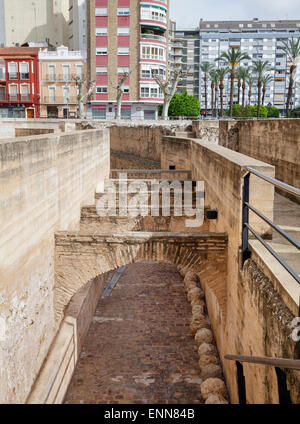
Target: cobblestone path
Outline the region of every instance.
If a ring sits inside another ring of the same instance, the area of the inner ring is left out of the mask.
[[[173,265],[141,263],[128,266],[109,297],[100,299],[64,403],[86,403],[109,404],[144,403],[169,404],[202,403],[199,387],[200,383],[197,348],[189,329],[191,317],[191,309],[184,292],[182,279]]]

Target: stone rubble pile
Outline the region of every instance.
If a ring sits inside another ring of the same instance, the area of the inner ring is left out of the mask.
[[[190,326],[190,330],[195,339],[195,342],[198,348],[200,375],[202,382],[200,386],[201,395],[206,404],[228,404],[228,394],[224,380],[222,368],[210,322],[206,309],[205,296],[203,291],[199,286],[197,275],[183,267],[179,266],[178,271],[184,279],[184,286],[187,297],[192,307],[192,320]]]

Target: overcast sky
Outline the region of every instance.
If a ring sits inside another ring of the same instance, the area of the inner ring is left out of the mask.
[[[197,27],[201,18],[211,20],[246,20],[255,18],[264,19],[300,19],[300,0],[211,0],[170,0],[171,6],[171,19],[176,20],[178,27],[192,26]]]

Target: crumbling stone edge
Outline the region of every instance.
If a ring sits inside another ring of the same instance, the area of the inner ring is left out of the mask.
[[[222,368],[210,322],[207,312],[204,292],[200,287],[199,278],[196,274],[181,266],[177,266],[177,270],[184,280],[184,286],[188,301],[192,304],[192,320],[190,326],[191,333],[194,337],[198,348],[200,375],[202,382],[200,386],[201,395],[206,404],[228,404],[229,395],[226,386]]]

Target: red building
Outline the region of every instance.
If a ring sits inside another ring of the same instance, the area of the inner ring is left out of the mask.
[[[21,47],[4,47],[0,49],[0,117],[23,118],[40,118],[40,113],[39,75],[39,63],[38,58],[39,48]]]

